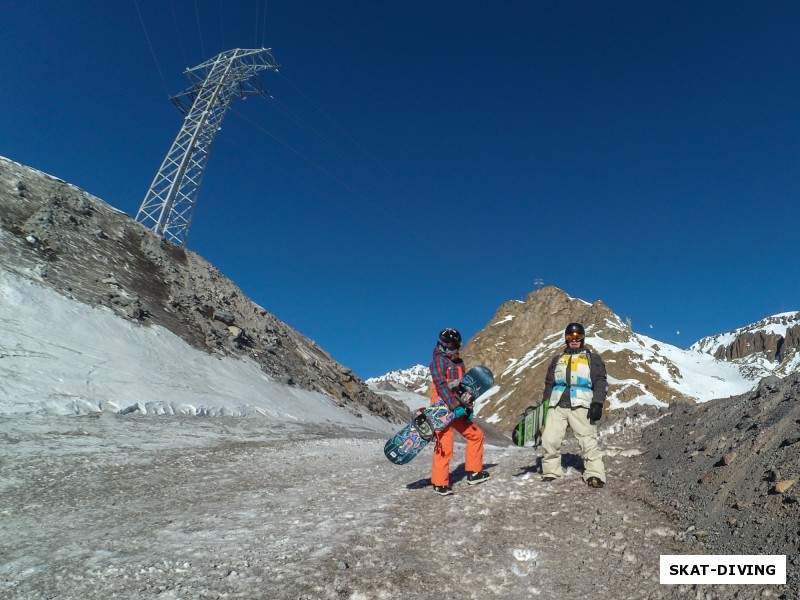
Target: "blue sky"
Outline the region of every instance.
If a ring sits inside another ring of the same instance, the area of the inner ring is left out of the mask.
[[[183,119],[168,97],[188,87],[183,71],[229,48],[271,47],[281,69],[259,77],[272,96],[235,101],[212,148],[188,243],[265,308],[314,340],[363,378],[428,361],[439,329],[452,325],[468,338],[484,327],[504,301],[523,298],[542,280],[586,301],[602,300],[638,332],[681,347],[776,313],[800,309],[797,216],[800,180],[800,2],[584,2],[157,0],[50,2],[3,2],[3,34],[0,38],[0,154],[67,180],[134,216]]]

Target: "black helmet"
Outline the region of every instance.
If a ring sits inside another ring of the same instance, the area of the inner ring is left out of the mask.
[[[574,322],[568,325],[565,330],[565,341],[569,343],[571,337],[573,340],[578,339],[581,343],[583,345],[585,338],[585,329],[580,323]]]
[[[445,351],[456,353],[461,348],[462,342],[462,338],[460,332],[453,328],[446,328],[439,333],[438,344],[443,347]]]

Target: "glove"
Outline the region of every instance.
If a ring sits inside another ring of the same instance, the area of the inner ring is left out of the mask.
[[[452,380],[447,383],[448,388],[452,390],[454,390],[458,388],[461,384],[461,380],[462,379],[458,378]]]
[[[472,393],[468,391],[463,393],[458,399],[459,403],[464,407],[468,409],[472,408],[473,404],[473,400]]]
[[[453,413],[454,415],[454,419],[457,418],[463,417],[467,415],[467,408],[466,410],[463,406],[459,406],[454,409]]]
[[[466,408],[460,406],[453,411],[454,415],[454,420],[455,418],[464,417],[468,421],[472,420],[473,412],[473,408]]]
[[[598,402],[592,402],[589,407],[587,416],[591,424],[593,424],[601,419],[602,415],[603,408],[603,404]]]

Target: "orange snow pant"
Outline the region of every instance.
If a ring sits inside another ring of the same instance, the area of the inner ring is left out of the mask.
[[[463,417],[454,420],[447,428],[436,433],[436,445],[434,450],[431,477],[431,484],[435,486],[449,486],[449,464],[453,457],[454,439],[454,430],[458,431],[466,440],[465,470],[469,472],[480,472],[483,468],[482,460],[484,435],[482,429]]]

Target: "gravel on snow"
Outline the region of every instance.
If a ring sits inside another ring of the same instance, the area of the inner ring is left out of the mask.
[[[658,598],[779,597],[784,590],[751,586],[671,586],[659,584],[659,555],[701,553],[672,510],[656,498],[640,475],[640,435],[636,427],[617,426],[614,434],[603,437],[609,481],[603,490],[588,489],[581,480],[577,445],[571,439],[564,445],[567,477],[551,484],[541,482],[533,449],[487,446],[484,460],[492,478],[482,485],[468,486],[461,463],[453,474],[454,496],[438,497],[429,486],[430,450],[405,467],[392,466],[382,455],[383,436],[374,432],[276,423],[264,419],[122,416],[105,413],[85,416],[0,419],[0,596],[9,599],[79,598],[184,599],[229,598],[299,599],[444,598]],[[456,460],[463,459],[463,446],[456,445]]]

